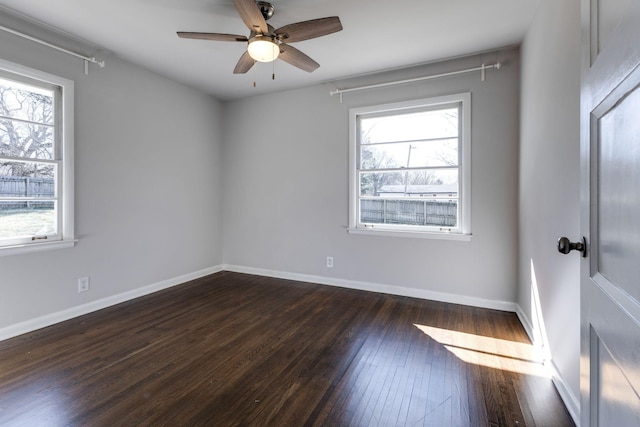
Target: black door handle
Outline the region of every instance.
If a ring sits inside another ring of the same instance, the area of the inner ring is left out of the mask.
[[[586,257],[587,253],[586,248],[586,238],[582,237],[581,241],[577,242],[572,242],[566,237],[559,237],[557,244],[557,248],[560,253],[564,254],[568,254],[570,251],[575,250],[581,252],[583,257]]]

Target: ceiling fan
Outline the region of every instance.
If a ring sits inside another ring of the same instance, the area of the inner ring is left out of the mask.
[[[265,22],[273,16],[275,9],[272,4],[264,1],[248,0],[234,0],[234,4],[241,18],[250,31],[249,36],[215,33],[185,32],[176,32],[179,37],[184,38],[219,41],[242,42],[248,42],[247,50],[240,58],[234,70],[234,74],[243,74],[250,70],[256,62],[271,62],[278,58],[296,67],[308,72],[312,72],[318,68],[319,64],[304,53],[288,44],[319,37],[340,31],[343,27],[338,17],[329,17],[310,20],[286,25],[277,29]]]

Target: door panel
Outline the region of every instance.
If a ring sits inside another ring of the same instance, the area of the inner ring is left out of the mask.
[[[640,302],[640,287],[638,283],[640,276],[640,202],[640,167],[640,121],[637,116],[640,111],[640,90],[636,87],[631,92],[618,95],[615,90],[602,104],[603,108],[596,108],[594,118],[597,122],[596,146],[594,152],[597,157],[597,167],[598,187],[592,189],[592,200],[597,200],[596,205],[599,210],[591,215],[598,218],[597,253],[597,271],[613,284],[626,292]],[[598,119],[600,111],[607,109]],[[626,79],[632,81],[632,76]]]
[[[640,353],[636,350],[640,348],[640,329],[633,317],[620,308],[617,301],[620,296],[607,294],[606,287],[594,286],[586,290],[587,298],[596,302],[597,309],[590,312],[590,329],[589,333],[590,353],[590,374],[591,404],[582,408],[584,418],[586,410],[591,414],[591,424],[583,422],[583,426],[640,426]]]
[[[612,353],[602,341],[598,339],[598,382],[597,393],[600,404],[598,416],[598,425],[625,426],[635,426],[640,425],[640,400],[637,399],[637,388],[629,382],[624,368],[618,364]]]
[[[604,49],[606,44],[609,39],[609,35],[617,28],[630,6],[633,0],[592,0],[596,3],[593,7],[597,8],[597,13],[593,16],[597,19],[593,24],[591,29],[594,46],[596,49],[596,54]]]
[[[581,131],[581,229],[588,242],[587,253],[581,264],[581,426],[640,426],[640,115],[640,2],[627,0],[582,0],[583,48],[580,121]]]

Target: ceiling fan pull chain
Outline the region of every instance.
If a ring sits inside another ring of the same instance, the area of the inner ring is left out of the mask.
[[[255,77],[256,74],[255,67],[251,70],[251,72],[254,76]],[[255,78],[254,78],[253,85],[254,88],[258,87],[257,86]],[[257,61],[254,61],[254,65],[256,62]]]

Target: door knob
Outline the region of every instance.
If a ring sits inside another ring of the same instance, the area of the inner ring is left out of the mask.
[[[566,237],[562,237],[558,239],[557,246],[558,251],[563,254],[568,254],[570,251],[575,250],[581,252],[583,257],[586,257],[586,238],[582,237],[581,241],[577,242],[572,242]]]

